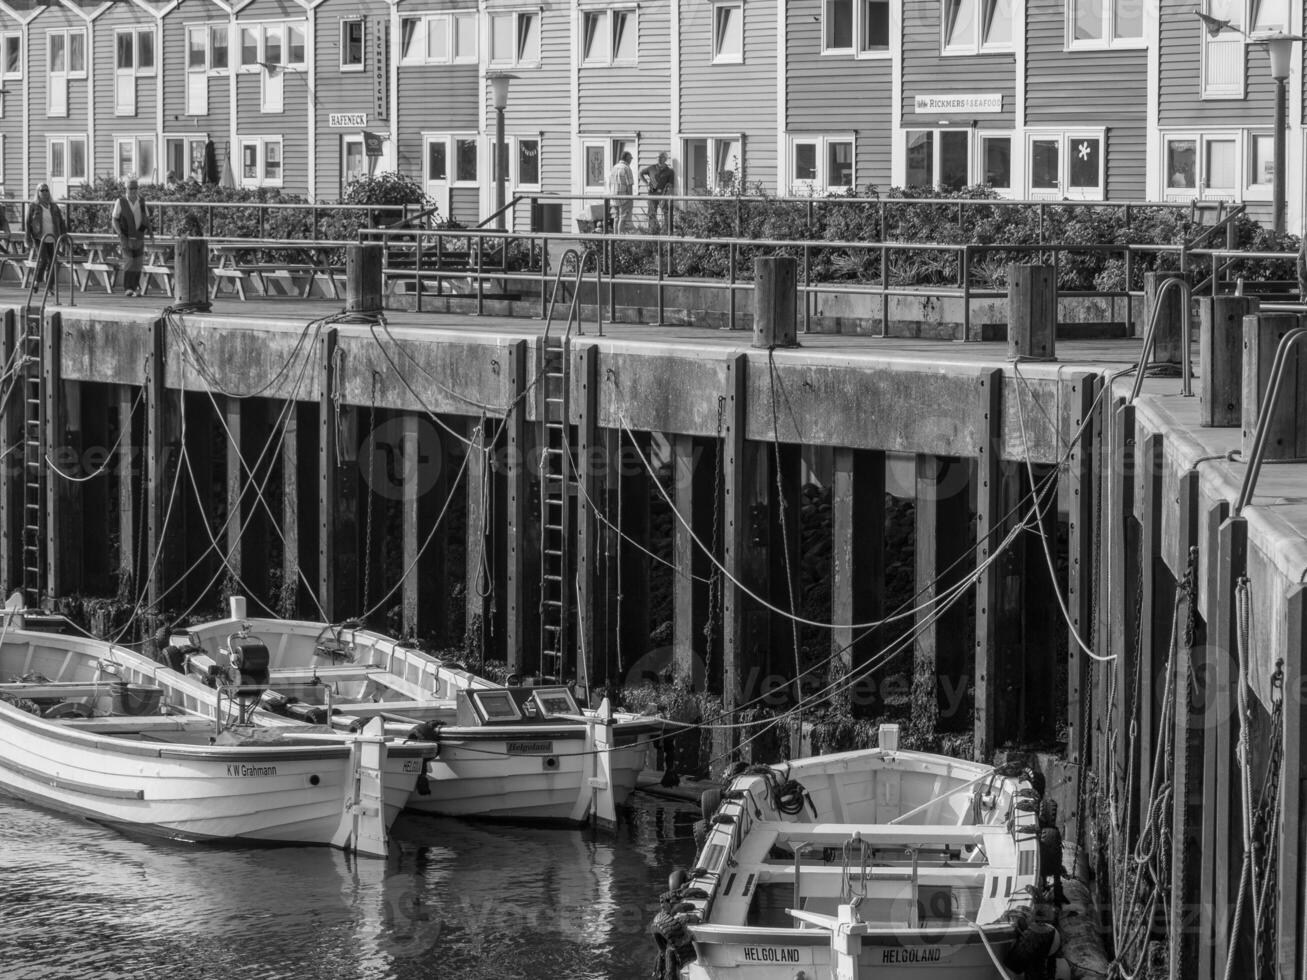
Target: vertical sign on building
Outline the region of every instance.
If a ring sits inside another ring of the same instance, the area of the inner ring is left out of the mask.
[[[388,83],[389,48],[388,41],[389,19],[384,16],[375,17],[375,28],[372,33],[374,41],[373,71],[374,97],[374,107],[376,118],[380,120],[388,119],[389,88]]]

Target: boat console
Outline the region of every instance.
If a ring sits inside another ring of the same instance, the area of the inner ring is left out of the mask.
[[[583,718],[571,691],[564,686],[536,687],[512,687],[461,690],[457,692],[457,725],[469,727],[556,724],[574,724]]]

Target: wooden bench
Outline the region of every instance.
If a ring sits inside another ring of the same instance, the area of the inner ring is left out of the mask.
[[[119,267],[119,263],[111,261],[105,256],[105,246],[98,244],[91,244],[86,247],[84,258],[79,264],[83,271],[81,286],[81,291],[85,292],[94,277],[98,278],[104,287],[106,294],[112,294],[113,286]]]
[[[1254,296],[1267,303],[1299,303],[1304,302],[1296,280],[1249,280],[1240,278],[1235,280],[1233,292],[1237,295]]]

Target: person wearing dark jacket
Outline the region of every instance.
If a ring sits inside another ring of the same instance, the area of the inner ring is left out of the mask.
[[[34,251],[36,264],[34,282],[39,284],[44,281],[46,271],[52,263],[55,243],[65,232],[65,223],[59,207],[53,201],[48,183],[42,182],[38,187],[36,201],[29,207],[26,224],[28,242]]]
[[[656,163],[643,167],[638,178],[648,186],[648,193],[651,199],[648,206],[648,217],[651,230],[656,233],[661,226],[665,231],[669,223],[671,201],[658,199],[672,194],[675,182],[675,171],[668,163],[668,153],[660,152]],[[662,213],[662,222],[660,227],[659,216],[660,209]]]
[[[120,255],[122,259],[123,286],[126,296],[138,296],[143,261],[145,236],[149,230],[148,216],[144,200],[140,195],[138,179],[130,176],[126,185],[126,195],[118,198],[112,211],[112,224],[118,238]]]

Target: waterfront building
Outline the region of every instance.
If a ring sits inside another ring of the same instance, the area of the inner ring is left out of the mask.
[[[517,0],[285,0],[77,3],[66,0],[0,2],[0,179],[9,197],[28,197],[39,180],[50,180],[57,196],[94,176],[136,173],[149,182],[228,169],[232,183],[334,201],[356,175],[395,169],[418,179],[446,215],[473,224],[494,210],[495,120],[489,75],[513,75],[505,116],[507,193],[572,195],[580,202],[601,198],[610,167],[628,149],[638,170],[668,151],[683,195],[736,190],[823,194],[849,187],[989,184],[1006,197],[1083,200],[1238,200],[1268,218],[1272,191],[1274,85],[1258,35],[1302,28],[1302,3],[1207,0],[1202,8],[1233,26],[1215,35],[1180,0],[663,0],[526,4]],[[1302,48],[1296,45],[1288,83],[1288,228],[1302,227]]]

